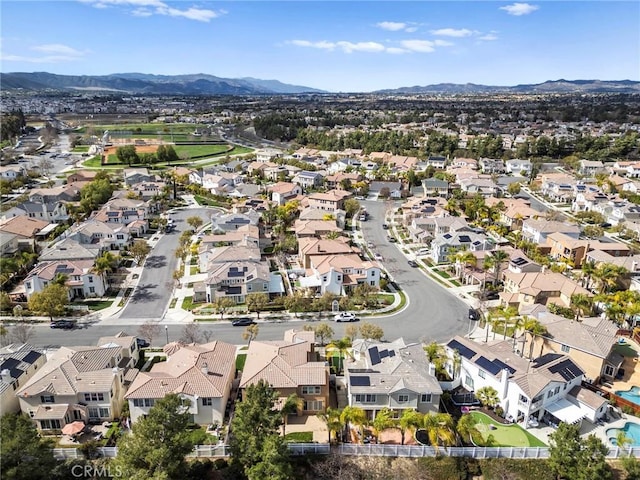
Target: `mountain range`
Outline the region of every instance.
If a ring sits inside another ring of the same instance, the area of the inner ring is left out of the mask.
[[[0,87],[4,90],[51,91],[86,91],[135,94],[196,95],[259,95],[317,93],[330,93],[325,91],[304,86],[286,84],[276,80],[264,80],[248,77],[235,79],[218,77],[206,74],[168,75],[157,75],[138,73],[125,73],[96,76],[80,75],[82,76],[60,75],[43,72],[15,72],[13,73],[0,73]],[[640,82],[628,80],[614,81],[588,80],[567,80],[561,79],[537,84],[525,84],[513,86],[492,86],[469,83],[465,84],[443,83],[432,85],[405,87],[370,92],[376,94],[463,94],[486,93],[606,93],[611,92],[640,93]]]

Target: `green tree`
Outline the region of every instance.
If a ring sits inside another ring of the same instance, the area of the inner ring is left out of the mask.
[[[575,314],[575,320],[579,321],[581,317],[583,317],[591,313],[592,307],[592,298],[584,294],[579,293],[571,295],[570,300],[570,306]]]
[[[171,393],[156,401],[154,406],[150,409],[148,415],[142,417],[133,425],[131,434],[123,437],[118,444],[118,455],[113,461],[115,466],[119,467],[123,477],[131,479],[182,479],[187,468],[187,463],[185,457],[193,448],[187,428],[191,417],[182,398],[176,394]]]
[[[549,437],[550,449],[549,464],[551,468],[556,474],[558,478],[577,479],[580,468],[578,454],[582,445],[579,432],[579,426],[571,424],[561,423],[558,427]]]
[[[337,436],[340,431],[342,427],[342,422],[340,419],[341,411],[330,407],[327,408],[325,413],[318,414],[318,417],[326,424],[328,432],[328,437],[329,443],[331,443],[331,436],[333,432],[335,438],[337,442]]]
[[[358,201],[352,198],[350,198],[345,200],[344,205],[344,210],[346,211],[347,217],[351,218],[352,217],[360,210],[360,205]]]
[[[399,429],[401,436],[401,445],[404,445],[407,431],[417,428],[421,425],[422,415],[415,410],[411,409],[404,409],[400,417],[396,423],[396,428]]]
[[[264,465],[257,467],[260,463],[281,463],[287,460],[287,451],[279,446],[285,444],[279,434],[279,429],[282,423],[282,417],[280,411],[274,407],[279,395],[263,379],[257,383],[249,386],[245,389],[242,401],[237,404],[231,424],[230,446],[232,457],[232,462],[236,463],[248,476],[251,468],[255,472],[269,467]]]
[[[28,300],[28,308],[33,312],[43,313],[50,317],[52,321],[54,316],[58,316],[63,314],[65,310],[65,306],[69,303],[68,288],[64,286],[55,283],[51,283],[44,287],[42,291],[31,294]]]
[[[381,341],[384,336],[384,330],[379,326],[369,322],[363,322],[360,326],[360,333],[363,338],[369,340]]]
[[[272,435],[266,438],[263,444],[261,454],[261,460],[257,463],[244,470],[249,480],[262,480],[266,479],[273,480],[290,480],[293,476],[293,470],[289,460],[289,452],[287,447],[281,437]]]
[[[341,374],[343,367],[343,359],[347,356],[352,356],[350,351],[352,344],[351,340],[347,337],[345,337],[341,339],[335,339],[327,345],[326,350],[328,352],[337,352],[339,360],[336,374]]]
[[[471,439],[473,434],[478,431],[475,426],[477,422],[472,415],[468,414],[463,414],[458,420],[456,424],[456,431],[460,436],[464,442],[471,443]]]
[[[503,250],[495,250],[491,252],[491,254],[486,257],[484,261],[484,269],[493,269],[494,277],[494,283],[497,284],[500,282],[500,275],[503,263],[509,258],[509,254]]]
[[[116,148],[116,156],[119,162],[131,166],[131,165],[139,162],[139,158],[134,145],[127,145],[120,147]]]
[[[386,407],[379,411],[378,411],[373,421],[372,425],[375,430],[377,439],[379,442],[379,434],[385,430],[392,428],[395,428],[396,422],[394,418],[391,410],[387,407]]]
[[[323,346],[326,344],[326,340],[334,336],[335,333],[333,329],[328,323],[322,323],[318,325],[311,328],[314,332],[319,344]]]
[[[259,326],[256,324],[251,324],[246,327],[242,335],[243,339],[248,341],[248,343],[250,343],[258,336],[259,332]]]
[[[6,480],[30,480],[49,479],[52,470],[57,464],[52,452],[53,442],[40,437],[32,421],[26,416],[20,414],[6,413],[0,420],[0,456],[2,460],[0,464],[0,477]]]
[[[444,447],[455,445],[456,441],[456,436],[453,418],[448,413],[428,413],[422,416],[420,427],[426,431],[431,445],[437,448],[439,446],[446,446]]]
[[[129,248],[129,252],[135,261],[137,265],[141,265],[146,256],[148,255],[151,250],[151,248],[148,243],[144,240],[136,240]]]
[[[365,412],[362,408],[348,405],[342,410],[340,418],[345,427],[350,437],[351,435],[351,427],[354,426],[358,429],[359,435],[359,439],[362,441],[364,437],[364,427],[368,422],[367,416]]]
[[[249,311],[256,311],[258,320],[260,317],[260,313],[269,302],[269,295],[261,292],[262,293],[253,293],[246,296],[246,301],[247,307]]]
[[[220,314],[220,319],[223,320],[225,312],[231,308],[236,305],[232,299],[224,297],[217,297],[212,303],[217,312]]]
[[[499,398],[498,393],[494,387],[488,386],[479,388],[475,393],[476,398],[480,401],[482,405],[488,407],[493,408],[499,404]]]
[[[104,252],[101,256],[97,257],[94,263],[94,265],[91,271],[99,276],[102,280],[104,285],[107,286],[106,278],[106,274],[112,271],[116,268],[118,260],[111,252]]]
[[[281,407],[280,412],[282,416],[282,436],[285,437],[286,435],[286,430],[287,420],[290,415],[296,414],[303,408],[304,400],[294,393],[289,395],[283,403]]]

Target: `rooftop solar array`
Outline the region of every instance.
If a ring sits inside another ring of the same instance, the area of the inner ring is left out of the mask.
[[[376,365],[380,363],[381,359],[377,347],[372,347],[370,348],[369,349],[369,354],[371,361],[371,365]]]
[[[568,381],[573,379],[583,374],[582,370],[570,360],[567,359],[559,363],[550,367],[549,371],[553,373],[559,373],[564,379]]]
[[[370,377],[368,376],[350,376],[349,378],[352,386],[370,386]]]
[[[528,262],[527,260],[521,257],[518,257],[514,259],[510,262],[517,266],[521,266],[527,264]]]
[[[460,235],[459,237],[459,241],[465,243],[469,243],[471,242],[471,238],[467,235]]]
[[[470,359],[475,356],[476,352],[465,346],[456,340],[452,340],[446,345],[450,348],[458,351],[461,356],[465,358]]]
[[[558,359],[562,356],[561,354],[553,353],[548,353],[534,360],[533,366],[534,368],[538,368]]]
[[[495,375],[501,371],[501,368],[485,357],[481,356],[475,360],[476,365],[487,371],[493,375]]]
[[[389,357],[395,357],[395,352],[394,350],[390,350],[389,353]]]
[[[507,369],[512,374],[516,372],[516,369],[510,366],[498,359],[494,359],[493,362],[495,364],[502,370],[503,369]]]

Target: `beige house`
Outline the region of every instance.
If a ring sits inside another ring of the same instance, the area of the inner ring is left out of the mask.
[[[547,312],[538,314],[538,320],[547,329],[548,335],[535,337],[533,348],[531,347],[531,335],[526,335],[521,338],[522,352],[527,357],[532,350],[535,357],[550,353],[555,353],[567,355],[584,371],[586,380],[596,383],[602,378],[606,380],[613,380],[624,360],[622,356],[614,351],[618,338],[616,334],[617,326],[609,320],[598,317],[585,318],[578,322],[553,314]]]
[[[12,344],[0,349],[0,412],[4,413],[21,411],[18,399],[15,394],[16,390],[27,382],[46,361],[45,355],[37,349],[28,344]]]
[[[625,244],[613,241],[609,242],[602,242],[591,239],[576,239],[560,232],[555,232],[547,236],[547,244],[551,246],[550,256],[557,260],[566,260],[571,262],[575,268],[580,268],[584,261],[587,254],[591,251],[596,250],[604,252],[613,257],[628,257],[631,253],[631,249]]]
[[[307,237],[311,237],[320,238],[325,237],[331,234],[341,234],[342,229],[336,225],[336,220],[304,220],[296,219],[294,226],[294,230],[296,237],[300,238]]]
[[[321,239],[310,237],[299,238],[299,245],[298,249],[300,262],[304,268],[311,268],[312,257],[317,256],[359,254],[359,250],[349,245],[347,238],[342,237],[338,239]]]
[[[592,296],[591,292],[582,287],[577,283],[560,273],[547,271],[518,273],[509,270],[504,272],[504,291],[499,295],[503,304],[515,306],[519,308],[537,303],[544,305],[552,303],[567,307],[570,305],[571,296],[575,294],[581,294]]]
[[[282,402],[290,395],[295,394],[303,400],[301,407],[297,414],[317,414],[325,411],[329,403],[329,367],[327,361],[321,361],[318,354],[315,350],[315,341],[312,336],[312,332],[299,336],[301,332],[287,331],[283,341],[252,341],[249,346],[245,364],[240,383],[241,390],[262,380],[266,381],[273,389],[277,391]]]
[[[129,384],[134,380],[138,372],[134,367],[138,360],[139,354],[136,339],[121,332],[112,337],[104,337],[99,340],[97,347],[86,346],[78,347],[62,347],[20,388],[16,392],[22,412],[30,416],[40,430],[60,430],[68,423],[81,420],[86,423],[108,421],[120,417],[125,394]]]
[[[128,401],[132,423],[147,414],[156,401],[171,393],[177,394],[189,402],[189,411],[195,424],[205,425],[223,422],[235,374],[236,346],[219,341],[215,341],[205,344],[183,345],[176,343],[165,346],[167,361],[155,364],[149,372],[141,372],[132,384],[124,398]]]
[[[314,208],[324,211],[333,213],[337,210],[344,210],[344,201],[353,196],[350,192],[343,190],[331,190],[325,193],[315,193],[308,196],[308,206]]]

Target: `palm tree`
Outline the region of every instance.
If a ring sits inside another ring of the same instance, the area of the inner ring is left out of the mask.
[[[501,306],[496,309],[502,319],[503,327],[503,339],[506,340],[506,335],[508,326],[511,322],[512,318],[517,316],[518,312],[516,308],[512,306],[505,307]],[[494,340],[495,338],[495,329],[494,331]]]
[[[628,271],[624,268],[613,264],[605,263],[600,265],[599,265],[593,275],[598,281],[600,285],[600,293],[606,293],[616,286],[620,277]]]
[[[485,269],[493,269],[494,275],[494,284],[496,285],[499,283],[502,264],[504,262],[510,257],[507,252],[503,250],[495,250],[490,253],[492,254],[485,258],[483,265]]]
[[[426,431],[431,445],[437,449],[441,445],[446,447],[454,445],[456,442],[456,436],[453,419],[451,415],[446,413],[429,413],[422,416],[421,427]]]
[[[456,265],[461,265],[460,271],[458,276],[461,278],[462,277],[463,267],[473,267],[477,264],[477,259],[473,252],[469,250],[464,250],[457,253]]]
[[[351,340],[347,337],[341,338],[343,339],[333,340],[327,345],[326,350],[328,352],[333,351],[338,352],[339,360],[337,374],[341,374],[343,367],[343,359],[346,355],[351,358],[351,351],[350,351],[352,344]]]
[[[96,274],[100,277],[105,287],[107,283],[106,280],[106,274],[114,269],[117,262],[117,260],[111,252],[105,252],[96,259],[93,267],[91,271]]]
[[[485,386],[477,390],[475,393],[476,398],[480,401],[483,406],[487,407],[492,408],[498,405],[500,401],[498,393],[493,387],[489,386]]]
[[[632,443],[632,439],[627,436],[623,430],[618,430],[618,432],[616,436],[616,446],[618,446],[624,453],[625,447],[626,447]]]
[[[407,431],[411,429],[416,428],[421,425],[421,419],[422,415],[415,410],[411,409],[404,409],[400,417],[396,422],[396,428],[400,429],[401,437],[401,445],[404,445],[405,441],[405,435]]]
[[[458,434],[462,440],[471,440],[473,433],[477,430],[475,426],[477,422],[472,415],[468,414],[463,414],[458,420],[456,426],[456,430]]]
[[[328,431],[328,437],[329,443],[331,443],[331,434],[334,433],[337,441],[337,434],[342,429],[343,423],[341,420],[341,410],[328,407],[325,413],[318,414],[318,417],[326,424]]]
[[[391,428],[395,426],[395,420],[392,415],[392,412],[389,408],[385,407],[377,413],[373,421],[372,425],[376,433],[376,439],[377,443],[380,433],[387,429]]]
[[[589,289],[591,285],[591,279],[596,271],[596,266],[594,262],[590,261],[587,261],[582,264],[581,268],[583,284],[582,285],[584,288]]]
[[[283,437],[286,437],[286,430],[287,420],[289,416],[297,412],[302,409],[304,402],[303,398],[298,397],[295,393],[289,395],[284,402],[281,407],[280,412],[282,416],[283,422],[282,426],[283,434],[282,432]]]
[[[341,411],[340,419],[348,432],[350,432],[350,428],[351,424],[357,426],[360,434],[360,439],[364,438],[363,429],[368,422],[366,414],[364,410],[358,407],[351,406],[347,406]]]
[[[533,354],[533,347],[537,336],[541,336],[547,334],[547,329],[536,319],[532,318],[528,318],[524,323],[523,327],[527,333],[529,333],[531,337],[530,342],[530,346],[529,359],[533,360],[532,356]]]
[[[579,293],[571,295],[570,300],[570,305],[574,312],[575,316],[575,321],[579,321],[581,316],[584,317],[586,313],[590,313],[592,308],[592,299],[585,294]]]

